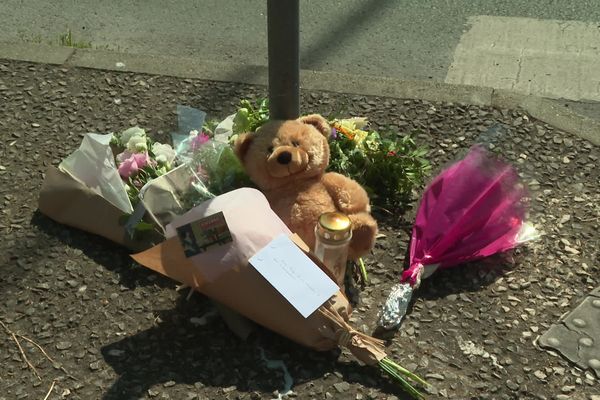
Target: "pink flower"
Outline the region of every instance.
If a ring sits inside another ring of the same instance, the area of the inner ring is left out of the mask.
[[[145,167],[149,162],[148,153],[133,153],[135,154],[130,154],[128,158],[124,159],[120,164],[118,168],[119,173],[122,178],[126,179],[136,174],[140,169]]]
[[[125,160],[131,157],[132,153],[127,150],[124,151],[115,157],[118,164],[122,163]]]
[[[192,137],[191,146],[192,151],[196,150],[201,146],[209,141],[210,137],[206,134],[202,132]]]

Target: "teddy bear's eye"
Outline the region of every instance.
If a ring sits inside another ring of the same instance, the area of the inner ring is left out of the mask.
[[[295,147],[298,147],[299,145],[300,144],[296,141],[292,141],[292,145]]]
[[[269,154],[273,152],[274,149],[273,146],[270,146],[267,150]]]

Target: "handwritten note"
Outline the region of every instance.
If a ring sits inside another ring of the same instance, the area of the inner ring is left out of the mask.
[[[305,254],[285,235],[280,235],[251,258],[249,262],[265,279],[299,311],[302,316],[306,318],[316,310],[339,290],[338,286]]]

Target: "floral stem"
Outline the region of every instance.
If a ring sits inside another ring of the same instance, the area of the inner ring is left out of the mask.
[[[388,365],[390,366],[401,373],[401,374],[406,376],[411,379],[424,386],[431,386],[428,382],[421,378],[417,375],[401,366],[396,363],[392,360],[386,357],[383,361]]]
[[[430,386],[427,382],[413,373],[400,366],[390,359],[386,357],[379,362],[380,368],[396,381],[414,398],[420,400],[425,399],[424,395],[415,388],[406,378],[408,378],[417,382],[423,386]]]
[[[359,265],[360,269],[364,284],[368,284],[368,276],[366,268],[363,260],[361,256],[358,260]]]

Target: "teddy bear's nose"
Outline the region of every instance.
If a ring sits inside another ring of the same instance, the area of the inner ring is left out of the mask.
[[[277,162],[285,165],[290,163],[292,159],[292,155],[290,152],[286,151],[284,151],[279,154],[277,158]]]

